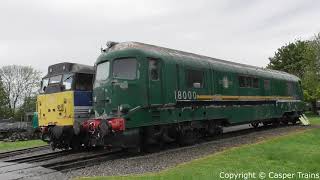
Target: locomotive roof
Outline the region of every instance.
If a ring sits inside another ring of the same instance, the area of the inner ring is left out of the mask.
[[[205,56],[187,52],[167,48],[153,45],[146,44],[138,42],[126,42],[116,43],[112,42],[112,46],[107,49],[105,49],[103,54],[98,58],[100,59],[112,52],[134,49],[135,50],[139,50],[146,54],[150,55],[154,55],[162,57],[164,56],[171,57],[170,59],[179,63],[183,61],[189,64],[200,65],[207,68],[209,62],[213,67],[221,70],[234,72],[246,75],[254,75],[271,78],[286,80],[297,81],[300,79],[296,76],[282,71],[273,70],[245,64],[233,62],[215,58]]]
[[[63,63],[59,63],[51,65],[48,68],[48,72],[46,76],[44,77],[47,77],[60,74],[72,72],[70,73],[76,73],[91,74],[95,74],[94,67],[92,66],[80,64],[67,62],[61,62]]]

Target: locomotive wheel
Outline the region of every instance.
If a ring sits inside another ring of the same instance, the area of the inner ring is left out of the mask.
[[[272,126],[276,127],[280,125],[280,121],[279,120],[275,120],[272,122]]]
[[[79,151],[81,147],[80,139],[78,137],[74,137],[71,142],[71,145],[70,146],[73,151]]]
[[[140,149],[142,152],[149,153],[153,153],[159,151],[160,149],[158,144],[161,143],[155,138],[154,137],[154,132],[152,128],[144,128],[143,133],[141,135],[140,145]]]
[[[53,150],[53,152],[56,148],[56,144],[55,143],[51,141],[50,144],[51,150]]]
[[[161,149],[161,145],[159,144],[143,144],[142,147],[142,151],[146,153],[152,153],[159,152]]]
[[[281,124],[285,125],[289,125],[288,124],[290,120],[290,117],[288,115],[284,115],[281,120]]]
[[[41,140],[42,140],[46,142],[50,142],[51,138],[50,140],[50,137],[48,133],[41,133],[40,136],[41,136]]]
[[[292,125],[296,125],[297,123],[297,121],[292,121],[292,123],[291,121]]]
[[[257,122],[253,122],[252,121],[251,126],[256,129],[257,128],[259,127],[260,122],[256,121]]]
[[[298,124],[296,123],[300,120],[296,118],[290,121],[292,125]]]
[[[286,125],[288,125],[289,121],[285,119],[281,121],[281,124]]]
[[[185,132],[180,132],[180,134],[178,136],[178,142],[180,146],[185,146],[192,145],[196,143],[197,139],[196,133],[191,129],[187,130],[183,131]]]
[[[160,143],[162,142],[157,141],[152,138],[145,136],[143,136],[142,139],[141,143],[140,148],[141,151],[147,153],[152,153],[160,151],[161,144]]]
[[[219,136],[223,134],[223,130],[222,126],[218,124],[210,123],[208,126],[207,130],[207,134],[204,135],[211,136]]]
[[[223,135],[223,130],[222,126],[217,126],[215,129],[215,134],[216,136],[220,136]]]
[[[268,122],[262,122],[263,126],[267,126],[271,123]]]

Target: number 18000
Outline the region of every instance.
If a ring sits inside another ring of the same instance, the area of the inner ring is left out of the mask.
[[[181,91],[177,90],[179,91],[174,91],[176,101],[177,100],[193,100],[197,99],[197,95],[195,91]]]

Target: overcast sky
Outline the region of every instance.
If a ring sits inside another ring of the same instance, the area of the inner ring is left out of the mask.
[[[203,0],[180,1],[166,0],[89,0],[85,1],[79,0],[0,0],[0,66],[12,64],[30,65],[44,72],[48,71],[47,66],[59,62],[68,61],[92,65],[95,61],[100,52],[100,47],[110,40],[115,41],[137,41],[181,50],[218,58],[262,67],[267,65],[269,56],[273,56],[276,49],[297,39],[309,39],[316,33],[320,32],[320,1],[316,0]]]

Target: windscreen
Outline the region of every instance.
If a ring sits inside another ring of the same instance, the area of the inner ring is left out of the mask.
[[[41,84],[41,86],[40,93],[44,93],[45,90],[49,83],[49,78],[43,78]]]
[[[136,79],[137,73],[137,60],[134,58],[120,58],[122,59],[117,59],[113,61],[113,73],[112,73],[114,78],[121,79],[125,79],[132,80]]]
[[[61,81],[62,75],[59,75],[51,77],[50,76],[49,83],[50,84],[60,83]]]
[[[102,81],[108,80],[107,79],[109,76],[110,66],[110,62],[108,61],[101,63],[97,65],[95,78],[94,87],[99,87]]]
[[[67,90],[71,90],[72,88],[73,78],[74,80],[73,74],[64,74],[63,76],[63,80],[62,82],[64,86],[64,89]]]
[[[61,91],[60,86],[62,78],[62,75],[58,75],[54,76],[45,78],[42,79],[40,93],[50,93],[59,92]]]
[[[110,65],[109,61],[105,61],[107,62],[104,62],[100,64],[97,65],[96,76],[95,80],[98,81],[103,81],[107,79],[109,75],[109,69],[110,69],[109,65],[110,67],[109,63]]]

